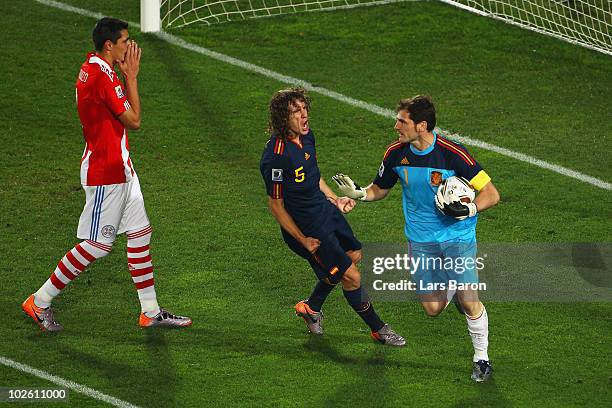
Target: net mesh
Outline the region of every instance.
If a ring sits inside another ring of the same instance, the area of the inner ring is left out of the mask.
[[[439,0],[446,3],[477,13],[549,35],[612,55],[612,9],[610,0]],[[231,21],[310,11],[342,9],[393,3],[407,0],[218,0],[161,0],[161,18],[164,27],[179,27],[197,23],[212,24]]]
[[[550,35],[608,54],[612,55],[612,9],[610,0],[477,0],[442,0],[445,2],[454,5],[536,31]]]
[[[231,21],[310,11],[342,9],[393,3],[405,0],[222,0],[218,1],[204,0],[163,0],[161,4],[161,11],[162,23],[164,27],[179,27],[197,23],[212,24]]]

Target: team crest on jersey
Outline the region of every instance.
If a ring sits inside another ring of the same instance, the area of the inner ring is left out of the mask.
[[[430,182],[432,186],[439,186],[442,182],[442,173],[437,171],[432,171],[430,177]]]
[[[110,225],[105,225],[107,226],[102,227],[101,232],[102,236],[106,238],[111,238],[115,236],[116,231],[114,226]]]
[[[82,82],[86,82],[88,78],[88,73],[81,69],[79,73],[79,80]]]
[[[115,87],[116,94],[119,99],[124,98],[125,95],[124,94],[122,89],[120,85],[119,85]]]
[[[283,170],[281,169],[277,169],[273,168],[272,171],[272,181],[277,182],[282,182],[283,180]]]
[[[309,160],[310,156],[310,154],[306,152],[305,153],[305,160]]]

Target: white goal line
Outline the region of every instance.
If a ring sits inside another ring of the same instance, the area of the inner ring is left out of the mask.
[[[214,59],[261,75],[284,83],[301,86],[308,90],[385,117],[394,119],[396,115],[394,111],[352,98],[328,89],[315,86],[308,82],[267,69],[244,61],[188,42],[174,35],[162,31],[152,34],[169,43]],[[485,142],[441,129],[445,133],[463,144],[474,146],[487,150],[524,162],[531,164],[612,192],[612,184],[605,181],[565,167],[544,161],[522,153],[517,152]],[[103,14],[83,9],[52,0],[34,0],[38,3],[96,19],[103,18]],[[140,23],[128,22],[130,26],[140,28]]]

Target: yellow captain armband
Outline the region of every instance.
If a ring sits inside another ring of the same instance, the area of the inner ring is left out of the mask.
[[[483,170],[481,170],[477,175],[470,180],[470,184],[477,190],[481,190],[485,185],[491,181],[491,179],[489,175]]]

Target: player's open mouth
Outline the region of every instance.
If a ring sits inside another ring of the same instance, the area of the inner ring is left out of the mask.
[[[308,121],[305,121],[302,125],[302,130],[304,131],[308,131],[309,129],[309,125]]]

